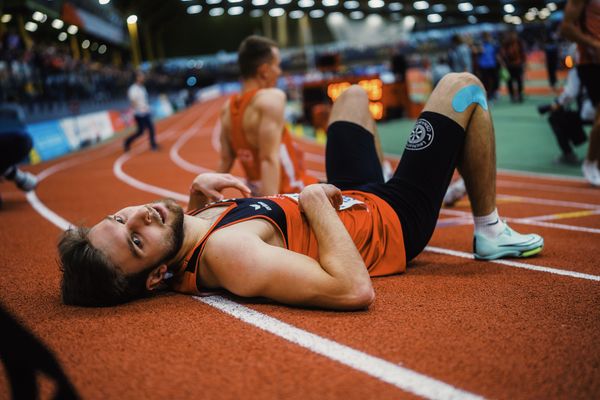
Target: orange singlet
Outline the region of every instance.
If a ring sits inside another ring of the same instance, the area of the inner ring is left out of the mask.
[[[240,161],[246,174],[248,182],[254,192],[261,182],[261,175],[258,149],[250,145],[243,129],[243,119],[245,111],[257,92],[258,88],[242,94],[235,94],[230,101],[231,129],[231,144],[236,156]],[[302,164],[303,154],[296,146],[287,128],[284,127],[279,151],[280,171],[280,178],[279,193],[294,193],[299,192],[307,185],[319,182],[316,178],[307,175]]]
[[[169,282],[172,289],[179,292],[190,294],[201,294],[207,290],[203,288],[198,271],[204,246],[212,233],[227,226],[252,219],[260,218],[271,222],[278,230],[283,239],[285,247],[292,251],[306,255],[318,261],[319,257],[317,240],[306,219],[300,211],[297,201],[286,195],[276,195],[267,197],[227,200],[212,204],[200,210],[192,211],[188,215],[195,215],[208,208],[218,206],[228,206],[225,210],[186,256],[182,265]],[[386,202],[374,194],[357,191],[344,191],[343,194],[349,198],[358,200],[362,203],[338,212],[340,218],[352,238],[368,269],[370,276],[380,276],[404,272],[406,268],[406,258],[401,225],[396,213]]]

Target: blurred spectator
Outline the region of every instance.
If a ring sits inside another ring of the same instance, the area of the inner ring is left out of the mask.
[[[600,170],[598,166],[600,158],[600,0],[569,0],[564,11],[564,17],[560,32],[567,38],[577,43],[580,59],[577,68],[578,74],[582,84],[585,88],[596,110],[595,120],[590,133],[590,141],[587,154],[582,166],[583,176],[594,186],[600,186]]]
[[[549,122],[555,135],[562,153],[556,160],[557,163],[562,163],[572,165],[578,165],[580,162],[575,154],[571,145],[579,145],[585,142],[587,138],[583,129],[583,123],[593,123],[595,115],[595,111],[589,99],[585,94],[585,90],[581,85],[576,69],[571,69],[568,74],[562,93],[553,103],[539,106],[538,109],[539,113],[543,115],[549,112]],[[577,110],[572,110],[570,106],[574,103],[577,105]]]
[[[457,72],[466,72],[473,73],[472,60],[471,50],[470,47],[463,39],[459,34],[455,34],[452,38],[452,47],[449,53],[449,58],[450,64],[452,71]]]
[[[547,69],[549,83],[551,88],[556,92],[557,78],[557,72],[559,61],[559,51],[557,34],[554,31],[547,34],[545,38],[544,47],[546,69]]]
[[[137,127],[136,132],[125,139],[124,144],[124,151],[129,151],[132,142],[143,134],[144,130],[148,129],[151,148],[154,151],[159,150],[155,140],[155,131],[152,119],[151,112],[148,100],[148,94],[144,85],[145,75],[139,71],[136,75],[136,81],[130,87],[128,91],[128,97],[132,106]]]
[[[432,66],[431,71],[432,86],[434,89],[437,84],[444,76],[452,71],[448,62],[447,58],[444,56],[440,56],[437,60],[437,62]]]
[[[500,52],[501,59],[509,74],[507,84],[510,96],[512,102],[523,102],[523,76],[526,60],[525,48],[523,42],[520,40],[516,31],[510,31],[503,42]]]
[[[482,43],[478,46],[475,47],[476,49],[479,77],[485,88],[487,93],[488,99],[492,100],[496,99],[499,85],[498,47],[494,42],[490,32],[484,32],[482,36]]]
[[[26,159],[33,145],[32,139],[26,131],[23,117],[23,113],[19,106],[15,104],[5,104],[0,107],[0,179],[5,179],[13,181],[20,190],[27,191],[33,190],[37,184],[37,179],[33,174],[23,171],[18,168],[18,163]]]

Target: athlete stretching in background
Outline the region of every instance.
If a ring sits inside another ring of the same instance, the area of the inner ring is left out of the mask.
[[[246,197],[250,191],[242,182],[227,174],[205,174],[197,176],[192,186],[187,215],[173,201],[165,200],[145,205],[128,207],[108,216],[91,229],[76,228],[66,231],[58,244],[63,271],[62,296],[64,303],[90,306],[113,305],[143,296],[166,286],[178,292],[196,294],[222,288],[240,296],[262,296],[287,304],[350,310],[368,307],[375,299],[370,277],[404,272],[407,263],[422,251],[433,233],[444,194],[456,166],[465,180],[475,220],[474,252],[477,259],[492,259],[509,256],[524,257],[540,253],[544,240],[536,234],[520,235],[498,218],[495,199],[495,148],[493,127],[481,82],[470,73],[448,74],[439,82],[412,131],[400,163],[392,178],[384,184],[372,134],[375,125],[369,113],[367,93],[358,86],[350,87],[335,103],[331,113],[326,152],[326,167],[329,184],[315,184],[305,187],[297,197],[283,195],[222,201],[209,204],[226,187],[238,188]]]

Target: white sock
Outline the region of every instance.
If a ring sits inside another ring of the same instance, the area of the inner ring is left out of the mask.
[[[505,227],[504,222],[500,220],[497,210],[498,209],[494,209],[494,211],[488,215],[478,217],[474,216],[475,234],[483,235],[490,238],[494,238],[500,235],[503,231]]]

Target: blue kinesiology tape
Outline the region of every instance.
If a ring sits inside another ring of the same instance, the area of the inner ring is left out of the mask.
[[[488,108],[486,96],[482,88],[476,85],[470,85],[461,89],[457,92],[452,100],[452,105],[453,109],[457,112],[463,112],[473,103],[477,103],[485,110],[489,109]]]

